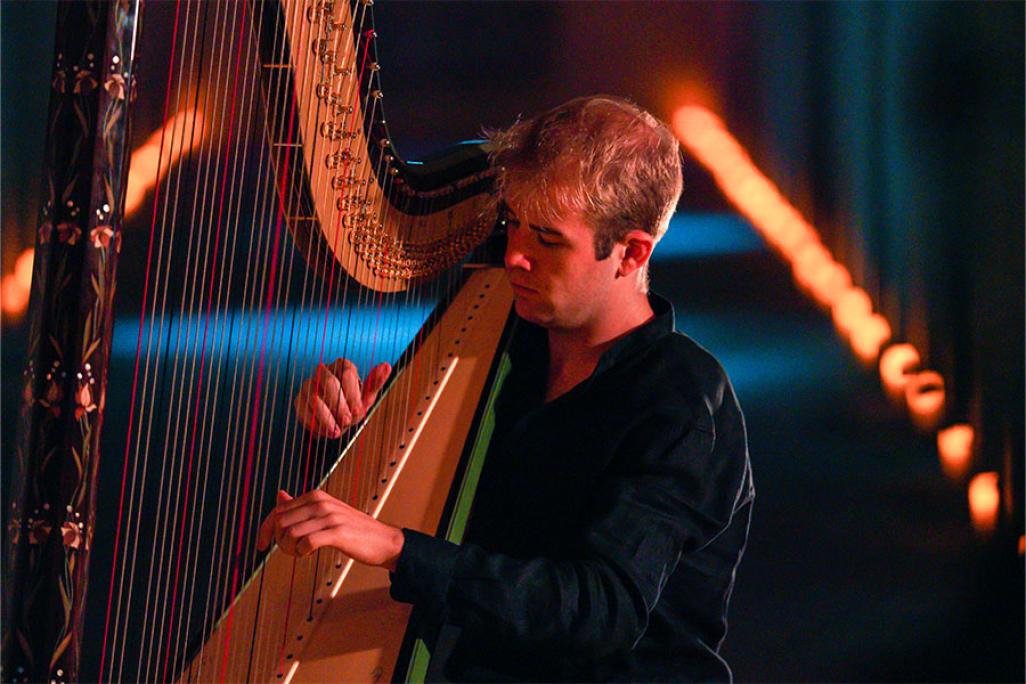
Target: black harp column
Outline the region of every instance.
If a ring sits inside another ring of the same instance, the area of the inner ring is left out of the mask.
[[[97,493],[96,482],[111,338],[112,306],[129,156],[129,104],[134,92],[134,68],[142,0],[65,0],[58,5],[42,187],[28,316],[29,334],[16,442],[10,511],[6,511],[8,545],[5,568],[2,678],[6,681],[74,681],[78,680],[83,617]]]

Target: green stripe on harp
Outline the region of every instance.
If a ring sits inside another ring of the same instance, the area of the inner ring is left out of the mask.
[[[511,368],[508,352],[503,349],[477,430],[464,475],[461,482],[445,536],[446,540],[459,544],[463,539],[478,485],[495,426],[495,403]],[[420,683],[425,681],[431,656],[429,651],[422,639],[418,638],[415,643],[407,672],[406,681],[412,683]]]

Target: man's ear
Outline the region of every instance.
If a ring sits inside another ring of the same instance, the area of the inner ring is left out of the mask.
[[[624,250],[617,273],[621,277],[630,276],[647,265],[654,247],[654,236],[642,230],[631,230],[620,243],[624,246]]]

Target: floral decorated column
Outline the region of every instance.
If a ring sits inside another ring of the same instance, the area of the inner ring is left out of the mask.
[[[128,106],[131,99],[140,0],[87,1],[69,0],[59,3],[46,143],[42,204],[38,222],[29,313],[29,339],[16,448],[11,509],[6,512],[8,543],[5,573],[3,639],[3,680],[8,681],[73,681],[78,680],[82,622],[96,499],[96,480],[110,346],[114,282],[128,164]]]

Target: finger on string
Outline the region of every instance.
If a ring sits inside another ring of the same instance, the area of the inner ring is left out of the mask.
[[[345,549],[331,543],[340,541],[337,531],[332,529],[324,529],[305,536],[296,543],[295,550],[297,555],[301,556],[307,556],[322,547],[331,546],[345,553]]]
[[[323,399],[317,396],[311,396],[307,404],[307,408],[312,414],[311,424],[307,427],[317,434],[324,437],[337,438],[341,436],[342,428],[336,421],[330,410]],[[348,422],[344,425],[348,426]]]
[[[343,389],[339,379],[326,365],[319,365],[315,382],[317,389],[317,393],[327,406],[333,417],[340,427],[347,427],[353,420],[353,415],[343,395]]]
[[[276,512],[273,510],[262,522],[259,528],[257,538],[257,549],[262,551],[268,548],[274,536]]]
[[[297,394],[294,400],[294,408],[297,419],[304,428],[308,430],[319,434],[317,425],[310,404],[310,390],[305,384]],[[330,436],[323,433],[321,436]]]
[[[279,506],[293,500],[292,496],[288,494],[285,490],[279,489],[276,495],[276,505],[262,522],[259,528],[257,538],[257,548],[261,551],[267,548],[274,536],[275,520]]]
[[[380,391],[391,373],[391,365],[386,362],[382,362],[372,369],[368,376],[364,385],[363,396],[364,406],[369,407],[375,402]]]
[[[280,533],[286,531],[292,526],[302,522],[331,515],[334,511],[332,506],[323,502],[308,501],[296,506],[283,505],[284,510],[279,509],[274,527]]]
[[[278,514],[273,526],[275,540],[281,545],[294,547],[296,541],[307,533],[331,526],[335,523],[334,511],[321,509],[317,504],[307,504]]]
[[[345,401],[352,413],[354,421],[359,420],[364,416],[364,405],[362,400],[361,385],[357,367],[353,363],[348,363],[343,370],[341,377],[342,388],[344,393]]]
[[[274,509],[275,514],[281,514],[298,507],[321,502],[332,501],[338,501],[318,488],[314,489],[294,498],[291,497],[283,502],[279,498],[279,502]],[[278,496],[285,492],[281,491]]]
[[[340,526],[335,516],[331,514],[307,519],[296,523],[281,530],[281,533],[297,542],[304,537],[322,530],[334,530]]]
[[[358,368],[355,363],[345,358],[339,358],[327,366],[329,370],[339,379],[342,385],[345,403],[350,409],[354,417],[354,421],[359,419],[360,412],[355,409],[361,405],[361,383]]]
[[[283,490],[279,490],[276,495],[276,505],[262,522],[258,530],[257,541],[257,546],[258,550],[262,551],[266,549],[274,538],[279,507],[288,502],[294,500],[293,497]]]
[[[263,520],[258,531],[256,546],[259,551],[264,551],[268,547],[273,536],[273,513]]]

